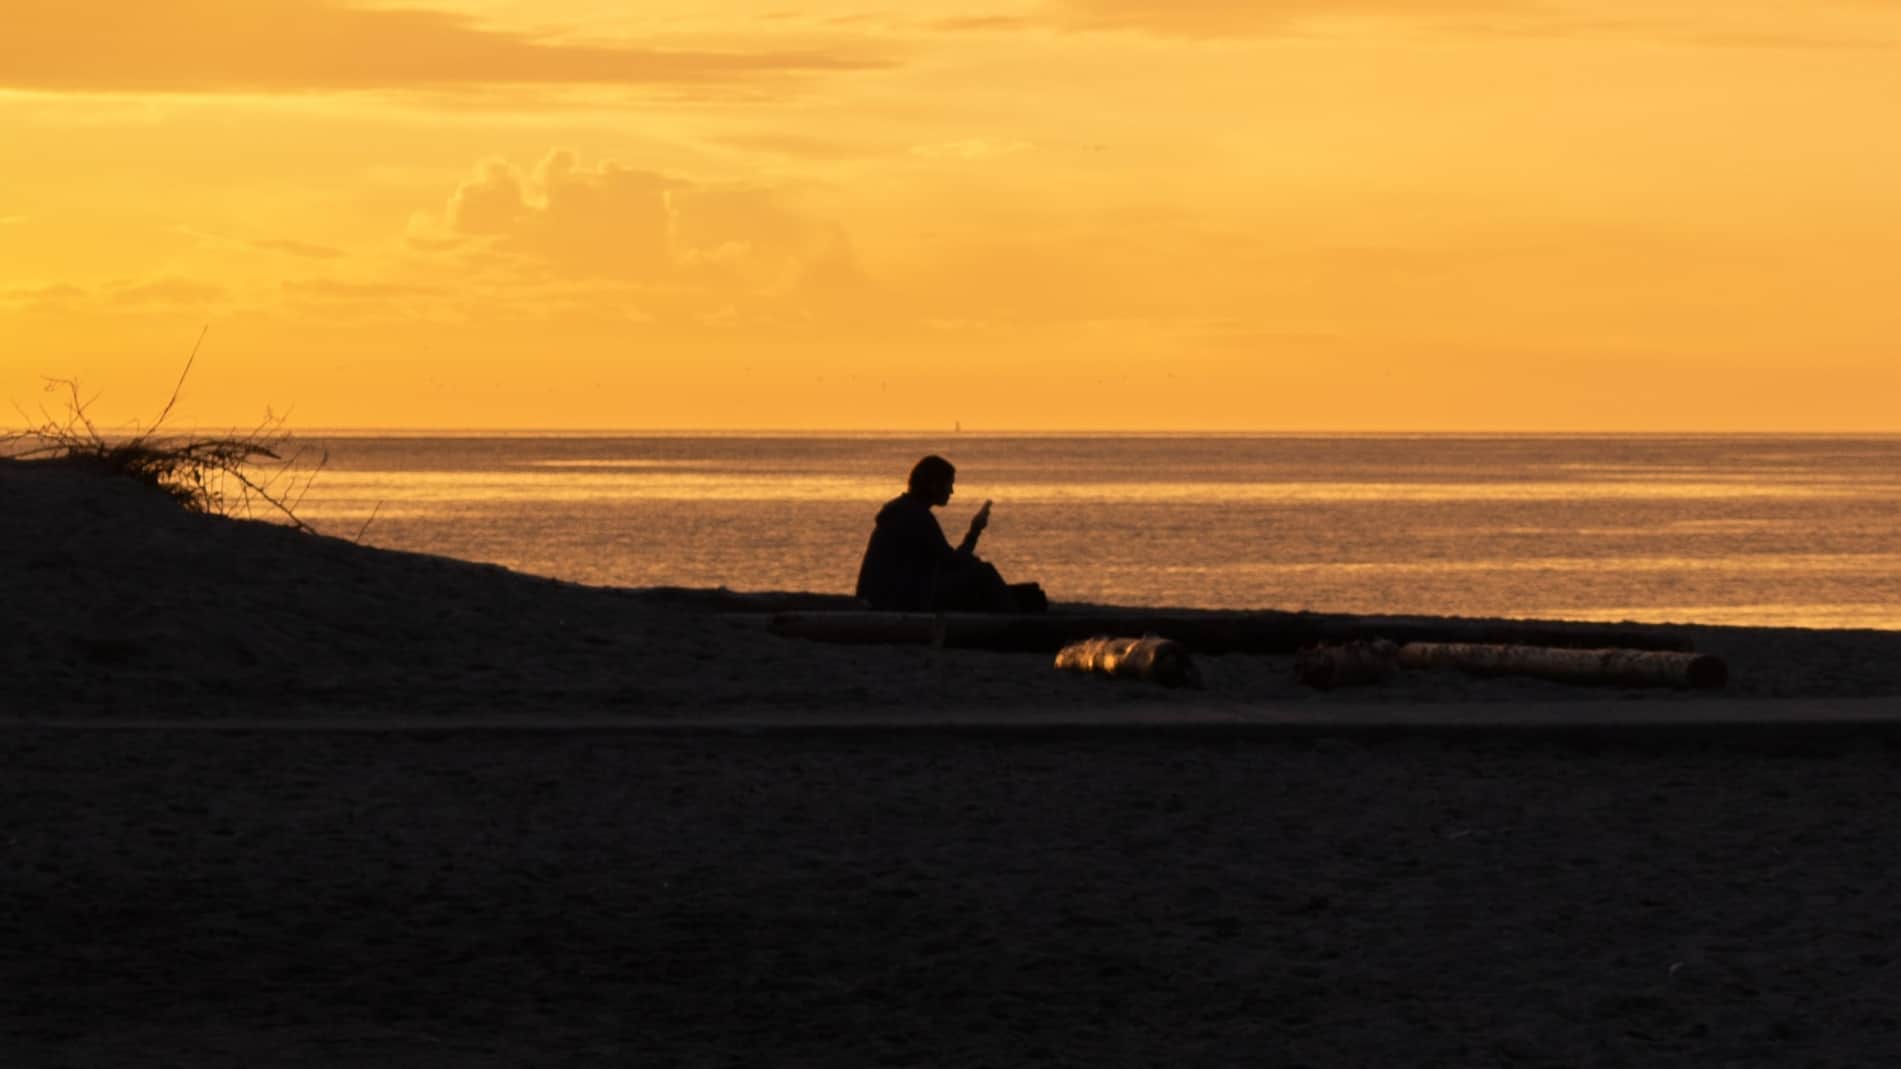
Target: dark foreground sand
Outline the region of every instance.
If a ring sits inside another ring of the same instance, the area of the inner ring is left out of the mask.
[[[377,735],[14,731],[0,794],[0,1065],[267,1065],[1890,1065],[1901,1057],[1894,919],[1901,910],[1901,767],[1886,743],[1848,740],[1772,750],[1706,743],[1635,747],[1518,742],[1255,743],[701,740],[578,734]]]
[[[1176,714],[1203,702],[1261,705],[1578,702],[1638,710],[1794,698],[1882,703],[1901,695],[1901,634],[1685,627],[1700,648],[1729,658],[1732,686],[1723,694],[1623,691],[1423,673],[1337,696],[1302,691],[1286,657],[1212,657],[1201,695],[1059,674],[1038,656],[777,640],[731,600],[595,589],[183,513],[139,487],[63,467],[0,463],[0,1065],[349,1065],[1891,1065],[1901,1058],[1894,917],[1901,914],[1901,754],[1881,731],[1813,740],[1701,733],[1605,738],[1193,739],[1183,736],[694,735],[695,720],[743,718],[795,725],[871,715],[914,726],[981,709]],[[679,724],[678,735],[582,731],[122,730],[109,721],[387,724],[393,719],[549,722],[625,718]]]

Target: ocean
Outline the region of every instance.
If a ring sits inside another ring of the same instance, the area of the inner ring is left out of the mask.
[[[850,592],[877,506],[901,491],[908,468],[925,453],[939,453],[958,465],[957,496],[938,515],[953,543],[984,499],[996,502],[979,551],[1012,581],[1039,580],[1054,600],[1157,606],[1284,609],[1901,629],[1901,437],[1737,436],[606,434],[427,435],[308,434],[329,453],[298,510],[318,530],[375,545],[500,563],[516,570],[592,584]]]

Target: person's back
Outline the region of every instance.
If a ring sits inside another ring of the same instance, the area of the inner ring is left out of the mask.
[[[996,611],[1039,610],[1048,604],[1035,584],[1024,584],[1020,595],[1007,585],[995,568],[975,556],[975,544],[989,522],[990,503],[986,501],[973,517],[968,531],[959,546],[951,547],[931,509],[948,503],[954,491],[955,467],[939,456],[926,456],[912,470],[905,493],[885,504],[878,514],[859,573],[855,595],[875,609],[889,611],[960,610]]]
[[[862,561],[855,595],[879,610],[915,611],[933,608],[939,571],[956,552],[949,544],[931,511],[930,503],[910,490],[881,507]]]

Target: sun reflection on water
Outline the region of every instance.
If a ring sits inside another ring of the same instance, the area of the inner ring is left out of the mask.
[[[299,510],[320,528],[378,545],[477,559],[587,583],[849,591],[876,506],[899,492],[907,465],[924,451],[944,451],[959,461],[959,494],[939,515],[953,540],[983,498],[997,501],[981,550],[1012,578],[1037,578],[1059,600],[1161,605],[1901,628],[1901,440],[1464,439],[968,438],[951,443],[871,436],[786,438],[659,436],[639,439],[353,439],[330,443],[333,459]]]

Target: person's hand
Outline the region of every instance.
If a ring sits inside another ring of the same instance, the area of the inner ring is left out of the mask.
[[[973,534],[981,532],[987,527],[992,504],[991,500],[986,500],[975,514],[970,523],[970,529]]]

